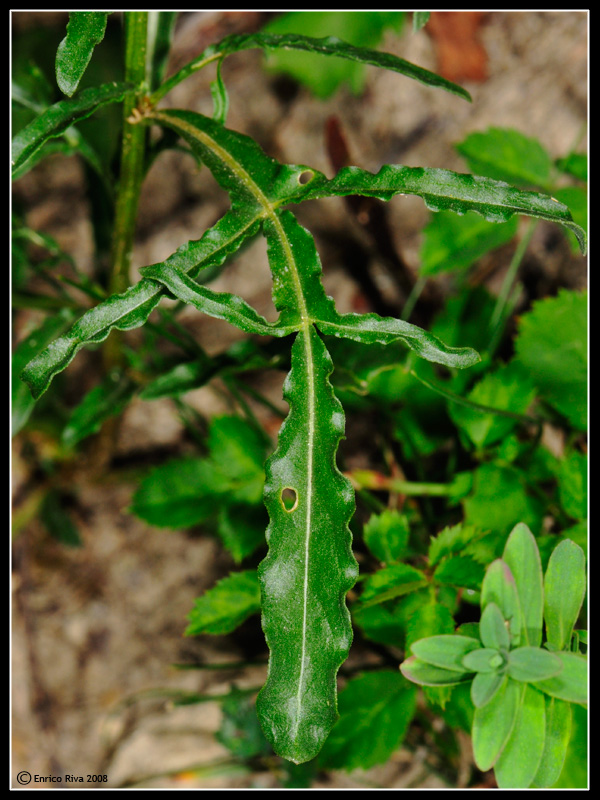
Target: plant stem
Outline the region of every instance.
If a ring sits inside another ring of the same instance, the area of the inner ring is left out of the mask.
[[[120,177],[116,204],[112,254],[112,271],[108,294],[123,292],[129,284],[129,272],[139,197],[143,175],[146,131],[142,126],[129,124],[128,119],[146,89],[146,57],[148,12],[134,12],[124,12],[125,38],[125,80],[132,83],[138,87],[138,92],[124,99],[123,108],[123,132],[121,154]]]

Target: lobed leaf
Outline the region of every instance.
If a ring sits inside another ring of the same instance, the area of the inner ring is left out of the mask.
[[[12,154],[11,159],[13,176],[32,155],[50,139],[60,136],[74,123],[86,118],[100,108],[110,103],[122,101],[126,95],[134,91],[129,84],[112,82],[101,86],[85,89],[71,99],[60,101],[50,107],[17,133],[12,142]]]
[[[109,12],[71,12],[68,24],[66,37],[59,44],[56,55],[56,76],[58,85],[62,92],[70,97],[74,94],[91,58],[95,46],[103,40]]]

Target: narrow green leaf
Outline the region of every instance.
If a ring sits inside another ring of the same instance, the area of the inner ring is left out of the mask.
[[[564,764],[571,734],[572,713],[570,704],[544,694],[545,704],[545,715],[546,725],[544,747],[541,761],[532,783],[532,787],[552,787],[559,778]]]
[[[443,89],[470,101],[471,97],[465,89],[430,71],[390,54],[351,45],[334,37],[315,38],[294,34],[256,34],[233,35],[210,47],[168,80],[152,97],[156,101],[177,84],[212,61],[235,52],[247,49],[287,49],[298,50],[330,56],[334,56],[394,71],[418,81],[426,85]]]
[[[510,637],[508,629],[499,607],[494,602],[488,602],[485,607],[482,613],[479,625],[479,629],[481,640],[485,647],[500,650],[508,650],[510,646]]]
[[[133,91],[129,85],[124,83],[111,83],[96,87],[91,87],[82,91],[71,99],[60,101],[47,109],[29,124],[19,131],[12,141],[12,170],[13,174],[49,139],[62,135],[72,124],[89,116],[101,107],[113,102],[120,102],[129,92]]]
[[[559,674],[551,678],[534,683],[536,687],[552,697],[581,705],[587,705],[588,689],[588,668],[587,659],[579,654],[568,652],[559,652],[554,654],[563,662],[563,669]]]
[[[586,236],[584,230],[573,221],[570,211],[566,206],[548,195],[518,189],[506,183],[481,176],[457,173],[448,170],[397,165],[384,165],[376,175],[356,167],[345,167],[325,185],[320,182],[316,183],[302,199],[311,199],[315,197],[357,195],[371,196],[386,201],[399,194],[413,194],[422,197],[427,207],[433,211],[444,211],[449,210],[462,215],[471,210],[476,212],[491,222],[505,222],[515,214],[522,214],[560,224],[571,230],[578,239],[582,253],[586,252]]]
[[[33,358],[55,338],[71,325],[75,317],[74,311],[68,309],[63,309],[56,314],[48,316],[41,325],[32,332],[18,345],[13,354],[12,361],[11,400],[12,424],[12,436],[16,435],[26,423],[35,405],[35,401],[25,383],[20,380],[19,375],[27,363]]]
[[[515,680],[523,682],[532,682],[547,679],[558,675],[563,669],[563,664],[558,656],[540,647],[523,646],[510,651],[508,665],[509,676]]]
[[[503,684],[488,703],[476,709],[473,720],[472,736],[474,757],[476,763],[480,770],[485,771],[494,766],[514,727],[522,700],[523,689],[522,685],[506,677]]]
[[[82,347],[104,341],[112,330],[130,330],[142,326],[164,295],[163,285],[145,278],[121,294],[111,296],[88,311],[80,318],[66,335],[54,341],[38,356],[30,361],[22,374],[22,379],[29,385],[33,397],[37,398],[46,391],[53,377],[66,368]],[[254,213],[237,210],[228,212],[198,240],[191,241],[182,246],[163,263],[168,266],[194,275],[200,270],[219,265],[242,245],[246,239],[256,233],[259,224]]]
[[[500,672],[478,672],[473,679],[470,695],[475,708],[481,708],[491,701],[502,686],[506,676]]]
[[[400,665],[400,669],[403,675],[409,680],[420,685],[437,687],[438,686],[451,686],[472,679],[473,673],[445,669],[420,660],[415,656],[411,656]]]
[[[551,554],[544,580],[545,599],[544,604],[544,615],[546,626],[548,644],[554,650],[565,650],[569,647],[572,631],[578,617],[585,596],[586,584],[585,557],[582,549],[569,538],[559,543]]]
[[[91,58],[95,46],[103,40],[109,12],[70,12],[70,18],[67,27],[67,35],[59,44],[56,56],[56,76],[58,85],[62,92],[70,97],[74,94]]]
[[[494,772],[499,788],[528,788],[533,781],[542,759],[544,749],[546,725],[545,714],[545,703],[543,694],[526,683],[512,732],[494,766]]]
[[[229,99],[226,87],[222,78],[221,69],[222,61],[220,60],[217,65],[217,76],[210,86],[214,109],[213,114],[213,118],[223,126],[226,120],[229,106]]]
[[[344,428],[344,414],[328,380],[333,367],[328,353],[313,328],[309,327],[298,334],[292,349],[292,365],[284,387],[284,395],[290,406],[290,413],[280,431],[278,448],[266,465],[265,503],[271,520],[267,533],[269,552],[259,569],[263,603],[263,628],[270,650],[270,662],[268,679],[257,700],[257,708],[265,734],[278,754],[298,764],[313,758],[321,747],[336,719],[336,672],[348,653],[352,635],[349,614],[343,599],[357,578],[357,565],[351,551],[348,525],[354,506],[351,484],[337,469],[335,456]]]
[[[469,637],[452,634],[444,634],[425,638],[415,642],[411,646],[411,651],[419,660],[438,667],[459,672],[474,672],[473,668],[465,668],[463,662],[466,655],[480,648],[480,641]]]
[[[339,707],[340,717],[334,726],[319,756],[319,764],[326,769],[367,769],[387,761],[403,740],[413,716],[416,705],[416,688],[396,672],[382,670],[363,674],[349,681],[339,697]]]
[[[231,574],[218,582],[215,586],[196,599],[192,610],[188,616],[189,624],[185,631],[186,636],[198,635],[206,633],[220,635],[232,632],[248,618],[260,611],[260,591],[256,570],[248,570]]]
[[[119,415],[134,396],[137,386],[129,377],[118,372],[112,372],[97,386],[85,395],[82,401],[72,412],[68,422],[63,430],[62,438],[65,445],[71,447],[91,435],[99,431],[102,425],[109,417]]]
[[[506,543],[502,558],[509,568],[515,580],[522,616],[522,642],[538,648],[542,640],[542,633],[544,598],[543,576],[540,555],[535,538],[525,523],[519,523],[512,531]]]
[[[286,327],[270,323],[243,300],[238,296],[227,293],[219,293],[197,284],[187,274],[164,262],[140,269],[142,275],[163,285],[177,298],[191,305],[210,316],[227,321],[244,331],[250,333],[278,336],[287,336],[296,329],[292,326]]]
[[[521,639],[521,613],[518,594],[515,580],[507,564],[500,559],[496,559],[487,569],[481,588],[481,607],[483,612],[488,603],[494,603],[499,609],[503,618],[507,623],[510,635],[511,646],[518,646]]]

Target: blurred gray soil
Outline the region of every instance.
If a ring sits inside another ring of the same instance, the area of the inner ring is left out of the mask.
[[[12,722],[13,786],[21,769],[39,775],[67,776],[108,775],[107,783],[86,783],[84,787],[275,787],[275,774],[211,766],[229,758],[229,752],[212,737],[222,719],[218,702],[176,707],[171,700],[181,691],[222,694],[234,683],[241,688],[262,685],[266,666],[234,670],[176,670],[177,663],[218,663],[265,656],[258,620],[245,626],[241,636],[184,638],[185,618],[195,598],[236,566],[214,538],[200,529],[175,531],[152,529],[127,511],[136,483],[124,470],[97,475],[83,449],[82,460],[70,477],[76,501],[72,509],[84,546],[70,549],[50,538],[35,518],[22,529],[14,545],[12,648]],[[355,97],[345,87],[325,102],[264,71],[259,51],[244,51],[226,60],[223,73],[231,99],[227,126],[254,136],[267,152],[289,163],[305,163],[333,175],[323,135],[329,117],[336,116],[344,132],[353,163],[375,172],[384,162],[467,170],[452,145],[470,132],[506,125],[539,139],[553,156],[565,155],[577,141],[584,145],[587,114],[587,14],[583,12],[486,12],[473,38],[483,80],[455,79],[473,94],[472,104],[385,71],[369,68],[365,92]],[[131,280],[137,280],[136,268],[162,260],[186,240],[197,237],[227,209],[227,200],[205,169],[197,171],[188,157],[168,152],[156,160],[144,185]],[[29,226],[52,233],[83,269],[92,269],[92,241],[81,166],[76,159],[53,158],[41,164],[16,186],[17,197],[26,205]],[[352,242],[367,255],[372,280],[383,301],[398,308],[402,293],[342,200],[331,199],[298,207],[299,220],[314,233],[323,259],[326,288],[344,310],[368,308],[362,289],[344,269],[344,242]],[[182,424],[171,401],[133,402],[122,419],[114,461],[154,464],[190,449]],[[584,288],[585,270],[552,225],[538,225],[525,266],[543,293],[557,287]],[[331,774],[315,785],[327,787],[440,787],[425,752],[401,750],[385,765],[361,774]],[[171,72],[220,35],[253,28],[262,21],[256,12],[183,13],[176,31]],[[240,293],[268,318],[274,315],[264,244],[256,242],[226,268],[212,287]],[[385,205],[392,238],[410,271],[416,271],[422,229],[429,217],[422,201],[408,197]],[[442,44],[423,31],[413,35],[407,22],[402,37],[388,36],[380,47],[436,71]],[[164,104],[213,113],[209,85],[215,74],[206,70],[181,83],[166,99]],[[190,310],[180,317],[211,354],[242,336],[237,330]],[[17,439],[13,450],[13,485],[16,508],[22,509],[32,485],[32,467],[26,451],[34,445],[42,458],[46,441]],[[217,383],[186,395],[186,400],[206,415],[234,412]],[[492,292],[499,287],[511,254],[509,247],[484,264],[481,278]],[[93,364],[83,352],[68,369],[76,384],[94,386]],[[281,409],[281,375],[273,374],[262,388]],[[275,438],[280,420],[258,404],[254,410]],[[14,14],[15,29],[35,23],[32,11]],[[65,14],[48,14],[43,21],[64,30]]]

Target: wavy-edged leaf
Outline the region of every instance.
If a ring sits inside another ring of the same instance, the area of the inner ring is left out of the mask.
[[[88,311],[79,319],[66,335],[54,341],[41,353],[29,362],[21,377],[29,386],[33,397],[37,398],[46,391],[53,377],[66,368],[82,347],[104,341],[112,330],[130,330],[142,326],[165,295],[164,285],[145,278],[121,294],[111,296]],[[183,272],[195,274],[200,270],[219,265],[251,236],[257,232],[259,223],[255,215],[238,209],[227,213],[198,240],[191,241],[182,246],[163,263]]]
[[[470,101],[470,94],[463,88],[432,72],[391,54],[367,48],[353,46],[335,37],[314,38],[297,34],[275,34],[255,33],[229,36],[218,43],[210,46],[199,56],[174,75],[155,93],[154,98],[158,99],[163,96],[174,86],[212,61],[236,52],[248,49],[284,49],[301,50],[312,53],[338,57],[394,71],[429,86],[443,89]]]
[[[95,46],[103,40],[106,28],[108,12],[95,12],[71,12],[65,37],[59,44],[56,55],[56,76],[58,85],[62,92],[70,97],[74,94],[91,58]]]
[[[72,124],[86,118],[100,108],[110,103],[122,101],[127,94],[133,90],[129,84],[113,82],[102,86],[85,89],[72,98],[60,101],[50,107],[17,133],[12,142],[12,169],[13,175],[48,140],[62,135]]]
[[[219,635],[229,633],[234,630],[252,615],[260,612],[260,590],[256,570],[248,570],[240,572],[232,573],[195,600],[194,607],[188,616],[189,624],[185,631],[186,636],[198,635],[205,633]]]
[[[199,285],[183,272],[165,263],[145,267],[141,271],[142,275],[164,285],[172,295],[212,317],[225,320],[247,333],[280,336],[285,336],[295,331],[295,326],[285,327],[270,323],[243,300],[239,296],[226,293],[219,293]]]
[[[324,187],[320,182],[314,185],[303,199],[328,196],[362,195],[374,197],[386,201],[399,194],[417,195],[422,197],[427,207],[434,212],[450,210],[461,215],[474,210],[490,222],[506,222],[515,214],[521,214],[561,224],[572,231],[578,240],[582,253],[586,252],[586,235],[584,230],[574,222],[567,206],[550,196],[541,193],[521,190],[504,182],[480,176],[453,172],[448,170],[397,165],[384,165],[376,175],[357,167],[345,167]]]
[[[335,462],[336,451],[344,429],[344,413],[329,384],[332,362],[316,331],[310,326],[298,334],[292,350],[291,370],[284,385],[284,395],[290,406],[290,414],[282,426],[277,449],[266,465],[265,503],[271,520],[267,533],[269,552],[259,568],[263,602],[263,628],[270,650],[269,678],[257,698],[257,709],[266,735],[278,754],[298,763],[309,760],[318,752],[336,719],[336,672],[348,653],[352,635],[349,614],[344,601],[345,595],[357,578],[358,569],[351,550],[348,523],[355,507],[351,483],[339,472]]]

